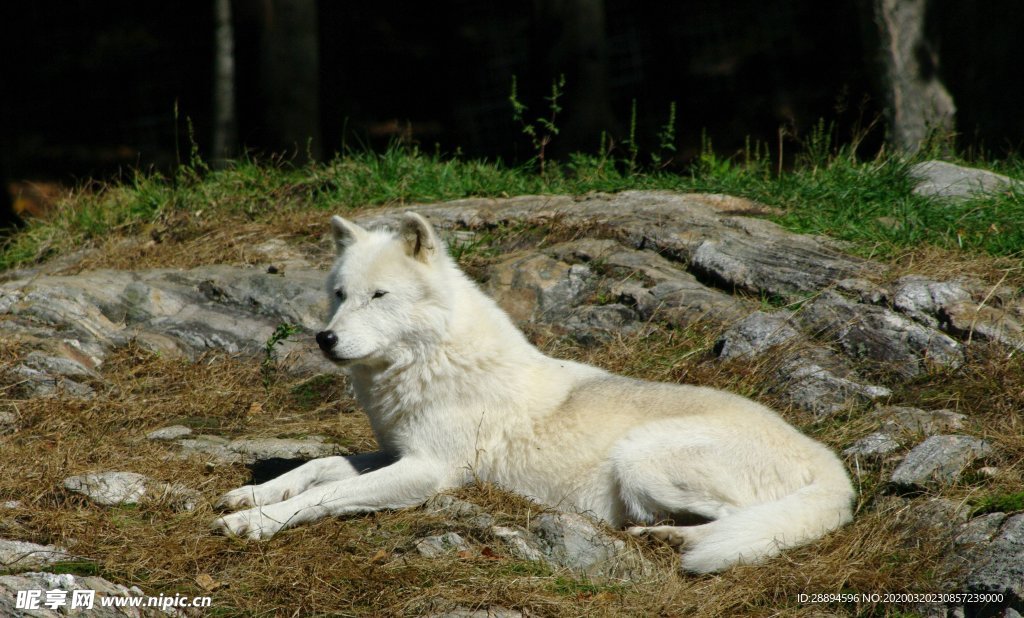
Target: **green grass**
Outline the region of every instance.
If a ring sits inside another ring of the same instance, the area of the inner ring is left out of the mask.
[[[1024,511],[1024,491],[1019,492],[986,496],[978,499],[973,503],[972,516],[990,513],[1003,512],[1013,512]]]
[[[1024,191],[1016,190],[957,203],[943,203],[913,194],[908,161],[886,156],[862,162],[841,149],[830,152],[816,145],[792,169],[778,172],[767,156],[747,153],[730,159],[718,156],[709,149],[684,173],[656,169],[628,173],[628,161],[578,154],[559,164],[550,161],[542,174],[531,164],[513,168],[500,163],[440,156],[395,146],[382,153],[352,153],[329,162],[300,167],[243,160],[215,172],[200,163],[182,167],[173,175],[137,172],[121,181],[74,191],[48,219],[34,222],[8,239],[0,250],[0,269],[31,264],[71,250],[92,239],[137,232],[185,213],[213,220],[222,217],[258,221],[295,208],[338,212],[365,206],[441,201],[474,196],[500,197],[525,194],[577,194],[642,189],[725,193],[750,198],[784,210],[775,220],[793,231],[829,235],[852,243],[854,252],[885,256],[926,245],[1000,256],[1019,256],[1024,248]],[[1014,159],[984,165],[1024,180],[1024,161]]]

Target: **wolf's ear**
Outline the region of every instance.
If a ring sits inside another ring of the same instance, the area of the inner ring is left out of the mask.
[[[366,231],[359,226],[339,216],[335,215],[330,220],[334,242],[335,242],[336,249],[339,254],[366,235]]]
[[[406,254],[424,263],[429,263],[435,256],[439,246],[439,241],[431,224],[421,215],[411,212],[407,212],[401,218],[400,234],[405,246]]]

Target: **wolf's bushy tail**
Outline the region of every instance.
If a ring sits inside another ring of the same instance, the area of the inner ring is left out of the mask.
[[[783,549],[800,545],[816,539],[852,520],[852,490],[846,477],[839,479],[823,479],[802,488],[775,501],[750,506],[706,524],[683,528],[680,531],[686,540],[682,562],[683,570],[695,573],[707,573],[716,572],[736,564],[755,562],[778,554]]]

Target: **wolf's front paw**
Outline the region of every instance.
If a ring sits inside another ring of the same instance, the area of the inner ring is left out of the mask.
[[[230,536],[255,540],[268,539],[283,528],[283,522],[278,521],[258,507],[219,517],[211,523],[211,530]]]
[[[628,528],[626,532],[632,536],[640,538],[653,538],[672,546],[677,546],[684,545],[687,541],[680,527],[664,525],[666,526],[636,526]]]
[[[228,492],[221,497],[216,504],[216,508],[230,510],[272,504],[286,500],[291,496],[291,492],[288,488],[273,487],[271,483],[260,485],[248,485],[237,488]]]

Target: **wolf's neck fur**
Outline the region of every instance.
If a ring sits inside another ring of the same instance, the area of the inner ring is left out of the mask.
[[[356,366],[349,369],[355,394],[368,414],[379,441],[384,442],[412,417],[435,410],[472,408],[480,411],[497,404],[519,401],[528,406],[530,385],[536,388],[538,366],[544,366],[548,358],[532,345],[494,301],[483,293],[447,256],[443,256],[437,265],[449,293],[447,330],[439,341],[425,339],[412,346],[394,350],[392,364],[375,367]],[[557,379],[555,365],[548,377]]]

